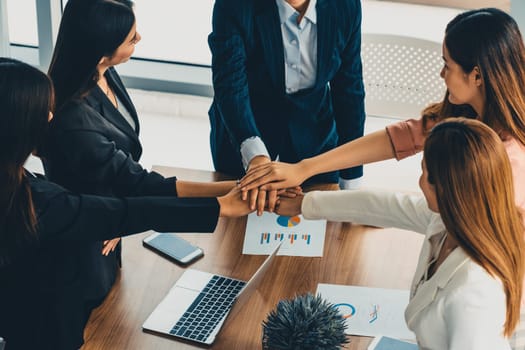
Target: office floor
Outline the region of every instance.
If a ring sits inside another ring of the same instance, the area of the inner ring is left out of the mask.
[[[129,90],[139,113],[141,124],[140,138],[143,144],[144,152],[140,163],[148,169],[153,165],[162,165],[209,170],[213,170],[213,166],[209,146],[209,126],[207,111],[212,99],[200,97],[162,93],[139,90]],[[417,155],[401,161],[391,160],[365,166],[365,171],[363,186],[399,189],[411,191],[419,191],[418,183],[421,155]],[[370,117],[366,121],[366,134],[382,128],[397,120]],[[42,167],[39,159],[31,158],[26,165],[29,169],[36,172],[42,172]]]

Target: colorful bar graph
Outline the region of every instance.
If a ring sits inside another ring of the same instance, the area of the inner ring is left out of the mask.
[[[310,244],[311,236],[310,234],[303,234],[302,237],[302,239],[307,241],[307,245],[309,245]]]
[[[269,243],[270,241],[270,236],[272,236],[268,233],[261,233],[261,237],[260,244]]]
[[[272,235],[274,236],[273,240],[276,241],[283,241],[286,236],[289,241],[291,245],[298,241],[298,234],[289,234],[287,235],[283,233],[276,233]],[[269,244],[271,239],[272,234],[270,233],[265,232],[260,234],[260,244]],[[306,245],[310,245],[311,241],[311,235],[309,234],[301,234],[300,237],[301,241],[305,241]]]
[[[278,215],[273,213],[264,212],[260,217],[255,213],[250,214],[247,221],[245,237],[243,245],[243,253],[248,254],[267,255],[273,247],[281,243],[283,243],[278,255],[299,256],[322,256],[325,238],[326,222],[322,220],[305,220],[301,215],[291,217]]]

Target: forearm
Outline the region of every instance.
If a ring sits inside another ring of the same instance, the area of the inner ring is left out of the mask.
[[[306,159],[300,162],[307,178],[322,173],[343,169],[393,158],[395,156],[393,147],[385,128],[342,145],[332,150],[311,158]]]
[[[121,236],[137,233],[152,229],[164,232],[214,232],[220,209],[216,198],[184,198],[161,196],[119,198],[72,194],[62,189],[58,189],[58,194],[45,202],[44,214],[39,217],[39,232],[49,239],[88,241],[106,240]]]
[[[349,222],[384,227],[391,227],[424,233],[432,222],[439,220],[437,214],[430,211],[424,197],[420,195],[409,195],[381,189],[370,189],[368,190],[342,191],[314,191],[306,193],[302,201],[301,212],[306,219],[323,219],[340,222]]]
[[[207,183],[203,182],[198,182],[184,181],[178,180],[176,183],[176,187],[177,193],[179,197],[214,197],[221,196],[227,193],[236,185],[236,181],[227,181],[211,182]]]

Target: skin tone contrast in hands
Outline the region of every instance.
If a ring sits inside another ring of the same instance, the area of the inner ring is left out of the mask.
[[[266,163],[250,169],[239,184],[243,193],[254,188],[265,190],[272,190],[299,185],[310,177],[320,173],[366,164],[388,159],[395,158],[394,150],[387,132],[383,129],[347,143],[320,155],[292,164],[277,162]],[[452,59],[444,42],[442,49],[444,64],[440,74],[446,85],[449,94],[448,98],[450,103],[458,105],[463,104],[468,104],[475,110],[478,115],[483,115],[485,104],[485,95],[483,81],[478,67],[474,67],[470,73],[466,73],[459,64]]]
[[[257,210],[257,215],[261,216],[264,210],[265,211],[273,212],[278,202],[280,197],[294,197],[302,192],[301,186],[294,186],[296,187],[274,189],[268,190],[262,188],[254,187],[248,191],[241,191],[242,200],[248,200],[249,206],[252,211]],[[248,173],[253,168],[257,168],[268,164],[272,164],[271,160],[265,156],[258,156],[253,158],[248,169]]]

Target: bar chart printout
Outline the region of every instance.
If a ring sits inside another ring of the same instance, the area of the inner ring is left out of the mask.
[[[265,212],[260,217],[253,213],[248,216],[247,224],[243,248],[243,254],[265,255],[269,254],[278,243],[283,242],[278,255],[321,257],[323,253],[326,225],[326,220],[306,220],[301,215],[290,217]]]

